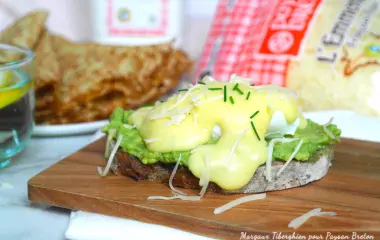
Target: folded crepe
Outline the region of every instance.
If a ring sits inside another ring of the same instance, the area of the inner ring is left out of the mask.
[[[181,75],[191,67],[192,63],[185,54],[171,47],[171,43],[156,45],[132,47],[108,46],[91,43],[72,43],[59,36],[52,36],[53,47],[57,55],[62,73],[62,81],[58,88],[59,107],[57,111],[58,116],[51,123],[84,122],[105,119],[110,115],[115,107],[134,108],[157,99],[177,85]]]
[[[19,46],[33,50],[35,54],[34,62],[27,69],[35,83],[36,106],[35,117],[37,123],[47,123],[54,124],[84,122],[106,119],[112,112],[115,107],[134,108],[156,100],[163,96],[177,85],[182,74],[189,70],[192,64],[189,58],[182,52],[173,48],[171,43],[146,46],[110,46],[93,43],[74,43],[58,36],[52,35],[46,30],[45,25],[48,13],[44,11],[37,11],[24,16],[0,33],[0,42]],[[0,55],[0,61],[12,61],[20,59],[21,55],[2,51]]]
[[[35,52],[35,70],[34,79],[35,83],[36,103],[36,121],[39,122],[47,121],[51,116],[55,114],[57,101],[57,87],[61,79],[61,75],[57,58],[52,46],[51,37],[50,33],[45,30],[41,39],[36,47]]]
[[[34,49],[44,30],[46,20],[49,14],[45,11],[36,11],[26,15],[15,22],[6,28],[0,35],[0,42],[3,43],[14,45],[30,49]],[[22,54],[9,51],[0,51],[0,62],[7,62],[19,60]]]

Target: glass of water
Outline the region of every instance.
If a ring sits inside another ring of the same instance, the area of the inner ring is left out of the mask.
[[[33,82],[31,78],[33,71],[33,63],[34,55],[31,50],[4,44],[0,44],[0,169],[9,164],[13,156],[22,151],[31,136],[34,124],[34,97]]]

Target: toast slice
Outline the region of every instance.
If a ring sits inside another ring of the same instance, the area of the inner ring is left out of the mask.
[[[291,161],[282,174],[278,177],[274,177],[270,183],[265,179],[265,164],[260,166],[256,171],[252,178],[247,185],[240,189],[232,191],[226,191],[222,189],[214,183],[210,182],[206,191],[224,194],[241,193],[257,193],[271,191],[282,190],[301,186],[320,179],[326,175],[331,164],[334,154],[334,145],[330,145],[324,149],[316,152],[313,155],[308,161]],[[122,175],[133,178],[137,181],[142,180],[147,180],[167,184],[169,183],[169,179],[175,164],[169,164],[157,163],[148,165],[144,164],[137,158],[124,152],[119,149],[111,167],[112,171],[117,175]],[[172,182],[173,186],[191,189],[202,189],[199,185],[199,179],[192,174],[186,167],[179,167]],[[276,176],[276,174],[286,162],[283,161],[272,161],[272,176]],[[116,141],[110,141],[110,150],[114,147]]]

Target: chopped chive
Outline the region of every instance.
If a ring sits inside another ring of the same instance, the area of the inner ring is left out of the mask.
[[[228,101],[227,100],[227,89],[225,85],[224,87],[224,102]]]
[[[240,93],[242,95],[244,95],[244,92],[242,90],[238,89],[235,90]]]
[[[255,133],[257,138],[258,138],[259,142],[261,140],[259,136],[255,127],[254,123],[251,121],[251,125]]]
[[[231,104],[234,104],[234,100],[232,96],[229,97]]]
[[[260,111],[256,111],[255,113],[250,116],[250,119],[254,118],[259,112]]]
[[[177,91],[188,91],[188,89],[180,89]]]
[[[208,88],[208,90],[222,90],[222,88]]]
[[[250,100],[249,99],[251,92],[248,92],[246,99],[246,100]]]
[[[250,86],[255,86],[255,84],[250,84]]]
[[[199,83],[198,81],[198,84],[207,85],[205,83],[200,81]]]
[[[244,94],[242,90],[240,89],[239,89],[238,85],[240,84],[236,83],[233,88],[233,91],[237,91],[238,92],[242,95]]]

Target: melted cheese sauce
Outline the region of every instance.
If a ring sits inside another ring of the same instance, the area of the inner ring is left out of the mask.
[[[210,171],[210,180],[226,190],[233,190],[240,189],[249,182],[258,167],[267,161],[267,144],[264,138],[274,112],[279,111],[283,113],[288,124],[294,122],[297,118],[301,119],[300,127],[306,126],[306,122],[300,113],[297,103],[297,96],[288,89],[270,85],[253,87],[237,78],[227,83],[204,80],[205,85],[197,84],[185,91],[173,96],[164,103],[156,103],[154,107],[144,108],[139,109],[130,117],[130,121],[135,125],[144,139],[155,139],[155,141],[146,141],[147,148],[152,151],[166,152],[192,150],[189,160],[189,169],[196,177],[200,178],[203,170],[206,166],[206,153],[209,157]],[[209,140],[216,125],[220,126],[222,134],[217,144],[206,144]],[[224,103],[224,86],[226,86],[226,93],[227,101]],[[251,125],[252,120],[257,131],[258,137]],[[254,118],[250,118],[255,111],[260,111]],[[233,97],[234,104],[231,103],[230,97]],[[240,91],[236,91],[236,82]],[[250,91],[250,95],[247,101],[247,96]]]

